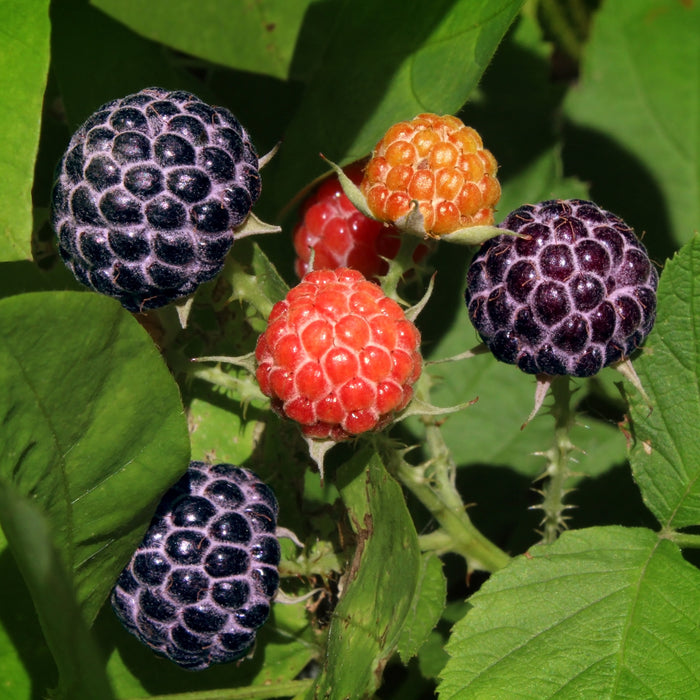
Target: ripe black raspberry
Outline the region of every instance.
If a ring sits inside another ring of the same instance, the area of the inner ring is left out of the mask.
[[[609,364],[629,355],[643,342],[654,324],[658,275],[643,245],[623,220],[588,200],[547,200],[536,205],[525,205],[510,213],[500,227],[527,235],[524,239],[503,234],[487,241],[476,254],[469,269],[466,299],[470,318],[482,338],[496,358],[532,374],[591,376]]]
[[[244,222],[261,191],[257,154],[245,130],[229,110],[207,105],[192,94],[181,91],[170,92],[160,88],[149,88],[101,106],[75,133],[59,165],[53,190],[51,220],[58,237],[60,255],[79,281],[97,291],[116,298],[130,311],[156,308],[187,295],[219,272],[235,237],[233,230]]]
[[[188,471],[164,496],[141,544],[121,574],[111,596],[112,606],[123,625],[149,647],[187,669],[202,670],[215,663],[232,661],[244,655],[254,643],[256,631],[268,618],[271,600],[278,588],[279,543],[275,535],[278,506],[273,491],[250,471],[227,464],[208,465],[202,462],[191,462]]]

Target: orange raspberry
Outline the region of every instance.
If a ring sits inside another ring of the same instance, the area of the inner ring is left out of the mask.
[[[463,124],[456,116],[424,113],[409,121],[400,122],[392,126],[375,147],[360,186],[370,211],[379,220],[396,224],[412,210],[413,202],[417,202],[423,216],[425,233],[435,238],[474,225],[494,225],[494,209],[500,197],[500,185],[496,177],[497,163],[491,152],[484,148],[481,138],[476,130]]]

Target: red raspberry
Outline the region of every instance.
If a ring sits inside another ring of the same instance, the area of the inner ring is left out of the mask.
[[[396,302],[386,297],[379,286],[365,279],[360,272],[346,268],[312,271],[272,309],[267,328],[259,338],[255,352],[258,365],[256,376],[262,392],[271,398],[273,410],[301,424],[302,431],[306,437],[339,441],[364,432],[383,428],[408,404],[413,394],[412,386],[421,373],[420,333]]]
[[[370,280],[388,272],[388,263],[383,258],[393,259],[399,250],[400,242],[397,229],[365,216],[353,205],[343,191],[337,176],[333,175],[321,184],[305,202],[302,209],[302,217],[293,232],[293,242],[297,257],[295,261],[295,271],[300,279],[312,269],[333,269],[344,267],[356,269]],[[358,186],[362,178],[364,164],[356,163],[344,169],[345,174]],[[422,244],[416,250],[414,260],[418,262],[428,251]],[[314,254],[313,267],[309,266],[313,249]]]
[[[424,113],[409,121],[400,122],[391,127],[377,144],[365,172],[360,188],[367,201],[368,208],[377,219],[394,223],[409,213],[412,201],[417,201],[424,220],[425,233],[433,237],[438,237],[467,227],[479,225],[492,225],[494,221],[494,208],[500,198],[501,190],[496,175],[497,163],[493,155],[483,147],[482,139],[476,130],[463,124],[456,116]]]

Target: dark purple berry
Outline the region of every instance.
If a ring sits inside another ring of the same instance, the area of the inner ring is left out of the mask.
[[[233,242],[235,229],[244,223],[261,190],[257,155],[247,133],[227,109],[210,107],[188,92],[149,88],[102,106],[74,134],[59,165],[51,200],[51,223],[58,236],[60,254],[80,283],[118,299],[126,309],[135,312],[156,308],[192,293],[199,285],[219,273]],[[93,237],[100,231],[100,254],[83,255],[83,237]]]
[[[215,663],[235,660],[247,653],[255,639],[255,632],[266,620],[279,584],[278,566],[280,551],[275,534],[278,508],[274,492],[252,472],[227,464],[210,465],[191,461],[188,471],[163,497],[143,541],[118,579],[111,597],[113,609],[125,627],[145,644],[183,667],[194,670],[204,669]]]
[[[500,226],[527,237],[498,236],[484,243],[471,263],[467,276],[466,302],[470,318],[482,338],[497,359],[516,365],[526,373],[556,375],[591,376],[607,365],[631,354],[645,339],[654,324],[658,275],[643,245],[621,219],[591,202],[580,200],[549,200],[536,205],[526,205],[509,214]]]

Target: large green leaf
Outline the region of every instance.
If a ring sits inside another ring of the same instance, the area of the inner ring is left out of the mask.
[[[152,651],[124,632],[112,613],[98,617],[96,628],[103,644],[117,645],[109,660],[107,670],[116,694],[121,698],[135,698],[185,693],[202,693],[204,697],[227,699],[257,697],[264,698],[287,697],[307,688],[304,681],[293,682],[302,670],[318,653],[318,648],[310,630],[303,603],[291,605],[274,605],[271,617],[257,633],[256,642],[252,655],[236,663],[215,665],[202,672],[193,673],[180,668],[162,657],[156,657]]]
[[[442,563],[439,558],[432,554],[424,554],[421,560],[420,574],[410,611],[400,635],[398,646],[398,651],[401,658],[405,663],[417,653],[430,634],[440,618],[445,605],[446,591],[446,581],[442,569]]]
[[[51,531],[52,525],[31,500],[21,495],[0,477],[0,523],[11,545],[16,560],[34,600],[43,631],[59,670],[59,696],[68,700],[72,698],[98,698],[108,700],[113,697],[98,650],[79,611],[71,581],[53,544]]]
[[[172,65],[162,47],[139,36],[93,7],[88,6],[87,0],[64,0],[52,4],[51,15],[53,28],[52,43],[52,69],[55,73],[68,123],[72,131],[103,104],[153,85],[174,89],[192,89],[196,92],[196,81]],[[85,79],[88,66],[90,79]]]
[[[668,244],[679,245],[691,237],[700,219],[700,200],[697,195],[697,185],[700,174],[700,119],[697,108],[700,92],[700,5],[675,0],[606,0],[596,17],[590,42],[585,51],[581,82],[566,100],[566,116],[578,127],[588,132],[571,138],[585,149],[584,156],[591,167],[584,175],[593,179],[594,191],[607,193],[602,204],[626,218],[641,231],[646,230],[658,250],[668,250]]]
[[[145,4],[139,0],[91,0],[92,4],[144,36],[195,56],[236,69],[266,74],[280,78],[287,78],[299,32],[306,15],[315,0],[264,0],[253,3],[236,0],[154,0]]]
[[[697,437],[700,420],[700,389],[698,383],[700,371],[700,239],[696,235],[672,260],[668,261],[661,277],[658,293],[657,323],[634,366],[652,403],[652,411],[637,393],[632,394],[632,419],[636,441],[631,454],[631,464],[645,502],[665,528],[677,528],[700,524],[700,448]]]
[[[341,468],[337,475],[337,482],[357,539],[355,555],[346,573],[345,589],[331,622],[323,670],[316,687],[316,696],[320,698],[361,698],[369,696],[380,685],[383,668],[399,644],[413,651],[402,633],[405,624],[413,619],[415,598],[421,583],[421,560],[415,528],[407,509],[401,489],[384,468],[378,456],[364,449]]]
[[[516,697],[524,700],[573,699],[654,698],[672,700],[700,697],[700,646],[697,642],[697,630],[700,623],[700,573],[682,558],[679,548],[648,530],[611,527],[567,532],[552,546],[538,546],[493,576],[470,600],[473,608],[454,628],[447,650],[451,657],[440,676],[439,700],[466,699],[473,700]]]
[[[67,571],[72,575],[84,616],[90,623],[105,599],[117,574],[135,548],[162,493],[186,468],[189,455],[188,433],[177,388],[146,332],[114,301],[97,295],[71,292],[41,292],[14,296],[0,301],[0,446],[0,477],[35,503],[49,520],[54,541]]]
[[[0,161],[3,173],[3,185],[0,189],[0,261],[7,261],[31,258],[32,208],[31,194],[35,160],[38,148],[43,97],[49,63],[50,27],[48,12],[49,0],[9,0],[0,4],[0,24],[3,38],[0,53],[0,131],[2,138],[0,145]]]
[[[381,3],[345,2],[336,22],[319,68],[309,85],[284,137],[283,148],[269,167],[267,191],[279,207],[326,168],[317,155],[322,152],[336,162],[359,158],[367,154],[390,124],[426,111],[452,114],[460,108],[476,85],[504,34],[523,4],[523,0],[473,0],[469,2],[404,0],[389,0]]]
[[[35,609],[23,578],[10,551],[1,528],[0,529],[0,577],[3,594],[0,598],[0,699],[5,700],[13,700],[31,697],[33,687],[37,690],[57,685],[56,668],[37,619]]]

